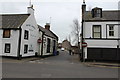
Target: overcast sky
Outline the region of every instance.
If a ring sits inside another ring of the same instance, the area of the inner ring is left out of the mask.
[[[38,24],[44,27],[44,25],[48,22],[50,22],[50,16],[51,18],[51,30],[56,34],[59,36],[59,42],[61,42],[68,37],[71,32],[71,25],[74,23],[72,23],[74,19],[78,19],[81,23],[81,10],[82,0],[31,0],[33,5],[34,5],[35,12],[35,16]],[[6,13],[7,14],[12,13],[10,14],[14,13],[21,14],[27,13],[27,8],[29,5],[30,0],[0,0],[0,14]],[[86,0],[87,10],[89,10],[95,7],[100,7],[104,9],[102,10],[117,10],[118,8],[118,3],[120,0]]]

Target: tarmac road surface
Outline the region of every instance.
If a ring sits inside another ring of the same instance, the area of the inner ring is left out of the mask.
[[[7,62],[7,61],[4,62],[3,60],[2,67],[3,73],[2,77],[5,78],[118,78],[118,68],[114,68],[100,67],[88,66],[82,63],[78,60],[78,55],[69,55],[69,53],[65,51],[60,51],[60,54],[57,56],[52,56],[41,59],[42,58],[36,59],[26,60],[19,62],[21,61],[16,62],[18,61],[13,62],[15,61],[13,60]]]

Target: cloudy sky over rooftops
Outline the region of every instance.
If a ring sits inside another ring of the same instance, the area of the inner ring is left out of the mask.
[[[51,18],[51,30],[55,33],[60,37],[59,42],[61,42],[68,37],[71,32],[71,26],[73,23],[71,22],[75,19],[78,19],[80,22],[81,24],[81,10],[82,0],[31,0],[35,10],[35,16],[38,24],[44,27],[44,24],[45,26],[46,22],[50,22],[50,16]],[[2,14],[6,13],[4,14],[10,14],[14,13],[15,15],[15,13],[20,14],[27,13],[27,7],[29,6],[29,2],[30,0],[0,0],[0,13]],[[117,10],[118,8],[118,4],[119,0],[113,0],[115,1],[111,0],[86,0],[87,10],[89,10],[95,7],[100,7],[104,9],[102,10]]]

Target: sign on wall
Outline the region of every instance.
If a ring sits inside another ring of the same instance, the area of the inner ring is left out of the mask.
[[[83,42],[82,45],[82,47],[87,47],[87,43],[85,42]]]
[[[38,41],[38,43],[42,43],[41,37],[40,39],[38,39],[37,43]]]

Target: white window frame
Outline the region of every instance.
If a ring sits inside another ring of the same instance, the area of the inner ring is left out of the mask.
[[[101,25],[93,25],[93,38],[101,38],[101,34],[102,36],[101,31]],[[94,27],[100,27],[100,28],[99,32],[98,31],[94,31]],[[100,33],[99,34],[99,37],[95,37],[95,33]]]
[[[110,37],[114,37],[115,35],[115,30],[114,32],[115,28],[114,30],[114,25],[110,26],[109,24],[109,35]],[[113,35],[110,35],[110,32],[113,32]],[[110,27],[113,27],[112,31],[111,29],[110,31]]]

